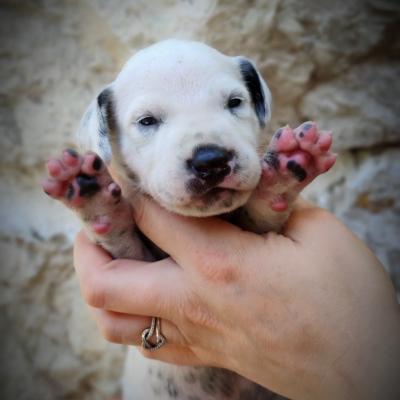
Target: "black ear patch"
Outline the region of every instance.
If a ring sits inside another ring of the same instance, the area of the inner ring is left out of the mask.
[[[113,93],[110,88],[106,88],[98,95],[97,100],[99,115],[99,129],[100,137],[106,139],[110,136],[114,136],[116,133],[116,122],[114,112],[113,97]]]
[[[240,71],[243,79],[250,94],[253,105],[258,119],[261,127],[264,127],[267,113],[266,105],[265,96],[258,73],[252,64],[248,60],[244,59],[240,59],[239,63],[240,67]]]
[[[99,147],[103,152],[104,159],[108,158],[104,155],[108,153],[111,158],[111,148],[110,150],[111,143],[115,142],[118,134],[117,125],[115,116],[113,98],[113,94],[112,90],[109,86],[108,88],[106,88],[98,95],[97,100],[98,126],[99,133],[98,137],[99,143],[98,141]]]

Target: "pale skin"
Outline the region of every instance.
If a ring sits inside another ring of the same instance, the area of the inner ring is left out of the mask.
[[[303,202],[296,207],[281,234],[271,233],[260,235],[245,231],[217,218],[189,218],[170,213],[151,201],[143,199],[135,204],[134,218],[143,233],[172,257],[153,263],[120,259],[114,260],[103,250],[80,232],[75,243],[75,265],[84,299],[90,306],[99,328],[108,341],[139,346],[141,331],[150,325],[150,316],[162,317],[162,331],[169,342],[156,352],[141,351],[145,356],[176,364],[213,366],[230,369],[286,397],[297,400],[310,399],[400,399],[400,383],[398,377],[400,366],[400,311],[393,286],[380,263],[364,244],[330,213]]]

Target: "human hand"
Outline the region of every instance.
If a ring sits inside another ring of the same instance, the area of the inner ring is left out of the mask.
[[[84,298],[91,307],[101,331],[108,340],[119,343],[139,345],[141,333],[150,323],[149,315],[162,318],[162,331],[169,343],[155,352],[142,351],[145,356],[172,363],[223,367],[234,371],[282,395],[295,399],[390,399],[400,398],[396,372],[400,361],[400,318],[394,290],[383,268],[366,246],[327,211],[304,205],[294,211],[281,235],[273,233],[258,235],[244,231],[224,221],[214,218],[195,219],[171,214],[147,199],[135,211],[135,219],[142,232],[172,257],[153,263],[128,260],[114,260],[80,233],[75,244],[75,263]]]

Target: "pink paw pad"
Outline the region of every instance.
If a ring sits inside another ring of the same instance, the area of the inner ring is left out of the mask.
[[[277,195],[271,199],[270,203],[270,207],[273,211],[278,212],[283,212],[287,210],[288,206],[288,202],[284,195],[283,194],[279,194]]]
[[[108,217],[106,216],[101,216],[103,217],[98,217],[92,224],[92,228],[95,233],[101,235],[103,235],[111,231],[111,224]]]

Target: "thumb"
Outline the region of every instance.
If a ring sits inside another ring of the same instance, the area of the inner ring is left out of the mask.
[[[189,217],[176,214],[165,209],[147,197],[141,197],[134,203],[134,216],[136,223],[141,231],[160,248],[171,256],[179,265],[184,266],[190,264],[196,259],[198,254],[203,254],[212,248],[225,246],[233,239],[237,240],[237,233],[242,232],[240,228],[218,218],[211,217],[203,218]]]
[[[350,233],[340,221],[332,214],[328,211],[318,207],[300,198],[296,203],[296,204],[291,214],[282,231],[283,235],[297,243],[309,243],[311,242],[318,243],[322,241],[330,240],[336,234],[348,236]]]

